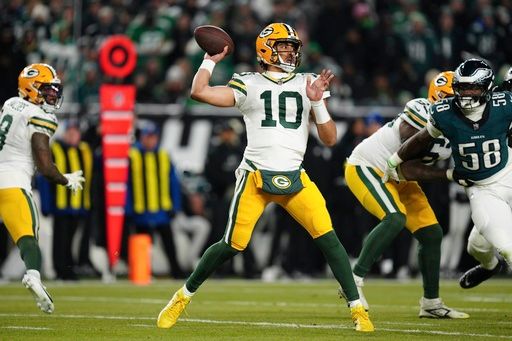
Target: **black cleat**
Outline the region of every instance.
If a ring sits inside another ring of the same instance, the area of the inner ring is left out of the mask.
[[[479,265],[475,266],[464,273],[459,280],[459,283],[462,288],[467,289],[472,288],[476,286],[490,278],[501,271],[505,266],[504,261],[500,260],[499,261],[495,268],[491,270],[486,269]]]

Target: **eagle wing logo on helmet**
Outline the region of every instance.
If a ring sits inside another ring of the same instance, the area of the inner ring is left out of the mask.
[[[452,84],[455,96],[455,102],[460,109],[473,109],[490,101],[491,97],[494,78],[494,73],[492,69],[485,61],[478,59],[468,59],[460,64],[455,71],[454,79]]]

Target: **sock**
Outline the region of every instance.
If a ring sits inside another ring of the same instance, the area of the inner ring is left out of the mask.
[[[418,230],[414,233],[414,237],[418,240],[419,244],[418,249],[418,265],[423,279],[424,297],[428,299],[439,298],[439,279],[440,263],[441,243],[443,235],[442,229],[439,224],[428,226]]]
[[[35,277],[40,280],[41,280],[40,272],[36,270],[32,269],[30,269],[25,272],[33,277]]]
[[[191,292],[187,289],[186,285],[186,284],[182,286],[184,287],[182,287],[184,295],[188,297],[192,297],[195,293],[196,292]]]
[[[364,282],[364,277],[360,277],[360,276],[354,274],[353,277],[354,275],[354,281],[355,279],[356,286],[363,286]]]
[[[353,308],[357,306],[358,305],[362,305],[361,301],[358,299],[353,301],[349,301],[349,303],[348,303],[350,308]]]
[[[494,250],[494,246],[487,241],[474,227],[468,239],[468,243],[467,250],[470,255],[480,262],[483,268],[489,270],[493,270],[498,264],[498,259],[495,255]]]
[[[494,256],[490,259],[490,260],[486,262],[482,262],[481,265],[484,269],[490,270],[494,270],[498,264],[499,262],[498,258]]]
[[[221,240],[218,242],[210,246],[205,252],[201,258],[196,268],[187,280],[186,285],[187,290],[191,293],[194,293],[207,278],[226,261],[236,255],[239,251],[231,247]]]
[[[37,241],[34,236],[23,236],[18,240],[17,245],[20,251],[21,257],[25,264],[27,270],[32,269],[40,271],[41,267],[41,253]]]
[[[369,234],[365,240],[353,272],[356,275],[364,278],[375,262],[389,246],[404,226],[406,221],[405,215],[401,213],[391,213],[384,217],[384,218]]]
[[[357,300],[359,297],[352,273],[347,253],[333,230],[313,240],[323,253],[335,277],[340,284],[349,302]]]

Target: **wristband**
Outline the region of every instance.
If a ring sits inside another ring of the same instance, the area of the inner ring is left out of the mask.
[[[213,70],[216,64],[213,60],[209,59],[204,59],[201,65],[200,65],[199,69],[203,69],[207,70],[210,74],[211,76],[213,72]]]
[[[452,168],[446,170],[446,177],[449,181],[453,181],[454,180],[453,177],[454,169]]]
[[[387,162],[388,164],[391,168],[395,168],[403,162],[403,161],[398,155],[396,151],[395,153],[391,155]]]
[[[328,112],[323,99],[322,100],[316,101],[311,101],[311,103],[312,109],[315,115],[315,120],[317,124],[323,124],[328,122],[331,118]]]

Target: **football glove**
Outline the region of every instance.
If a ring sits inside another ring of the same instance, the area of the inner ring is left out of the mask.
[[[446,176],[449,181],[453,181],[464,187],[470,187],[474,185],[474,182],[468,179],[462,178],[460,174],[455,171],[455,169],[451,168],[446,170]]]
[[[396,152],[386,161],[386,166],[384,170],[384,173],[382,177],[382,182],[385,183],[389,181],[389,179],[397,180],[398,181],[399,180],[399,176],[397,170],[398,165],[399,165],[403,162]]]
[[[69,189],[74,193],[79,190],[83,189],[82,183],[85,182],[85,178],[83,176],[83,170],[79,170],[72,173],[67,173],[62,175],[67,178],[68,182],[65,186]]]

